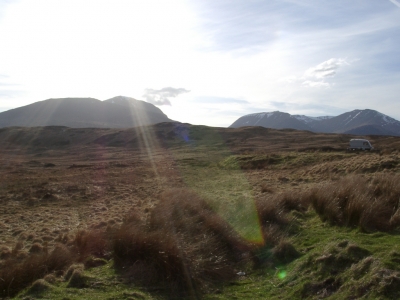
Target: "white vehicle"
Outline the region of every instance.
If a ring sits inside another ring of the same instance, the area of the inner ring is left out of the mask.
[[[374,149],[370,142],[368,140],[364,139],[351,139],[350,141],[348,150],[372,150]]]

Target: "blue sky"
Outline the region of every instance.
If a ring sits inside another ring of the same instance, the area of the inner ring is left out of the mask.
[[[0,0],[0,110],[6,110],[49,98],[70,97],[91,97],[104,100],[120,94],[156,104],[171,118],[177,121],[214,126],[228,126],[241,116],[249,113],[280,110],[294,114],[303,114],[311,116],[334,115],[355,109],[374,109],[400,120],[400,2],[393,0],[355,0],[351,1],[301,0],[240,1],[236,0],[116,0],[112,1],[94,0]]]

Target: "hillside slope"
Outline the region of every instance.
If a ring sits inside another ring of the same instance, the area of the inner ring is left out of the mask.
[[[69,98],[49,99],[0,113],[0,127],[4,127],[19,126],[24,127],[47,126],[65,126],[75,128],[86,128],[90,127],[99,128],[125,128],[171,121],[160,109],[149,103],[131,98],[122,96],[119,96],[103,101],[92,98]]]
[[[311,130],[312,128],[306,123],[287,113],[276,111],[275,112],[265,113],[258,113],[246,115],[242,117],[237,120],[229,127],[234,128],[242,127],[247,126],[260,126],[268,128],[280,129],[289,128],[300,130]]]

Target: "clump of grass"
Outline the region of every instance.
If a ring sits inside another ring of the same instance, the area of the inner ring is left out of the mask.
[[[35,281],[29,289],[28,292],[30,294],[34,293],[35,294],[40,294],[52,288],[51,284],[43,279],[39,279]]]
[[[267,227],[272,224],[282,227],[286,226],[290,221],[288,217],[283,208],[276,203],[275,198],[271,197],[269,198],[257,199],[256,203],[259,216],[260,222],[263,227]]]
[[[72,242],[72,247],[76,252],[78,256],[78,261],[84,261],[88,257],[92,255],[95,257],[107,257],[109,253],[110,248],[110,244],[109,239],[106,234],[104,230],[95,229],[93,230],[81,230],[77,232],[73,241]]]
[[[84,268],[84,265],[80,263],[75,263],[71,265],[70,265],[68,269],[65,273],[64,278],[67,281],[69,281],[73,273],[77,270],[83,272]]]
[[[256,254],[259,266],[274,266],[289,263],[301,255],[288,239],[288,236],[298,231],[297,219],[292,215],[293,210],[299,214],[305,213],[309,205],[303,198],[302,194],[291,194],[285,191],[285,193],[270,195],[256,200],[256,206],[258,211],[260,223],[262,227],[262,231],[265,243],[264,247],[258,250]]]
[[[64,268],[71,264],[73,260],[73,254],[64,246],[55,246],[54,250],[49,253],[43,251],[37,253],[33,253],[21,260],[16,253],[4,261],[1,266],[0,273],[0,297],[11,297],[34,281],[43,277],[47,274]]]
[[[370,181],[360,175],[355,175],[346,177],[338,181],[325,184],[312,190],[307,196],[313,207],[323,221],[326,221],[333,225],[357,227],[364,231],[392,231],[400,228],[400,213],[399,209],[400,201],[400,176],[395,174],[377,175]]]
[[[5,259],[9,258],[12,254],[12,250],[8,247],[4,246],[1,246],[0,251],[0,259]]]
[[[256,200],[256,204],[259,216],[260,222],[264,228],[264,230],[271,225],[278,226],[281,231],[284,231],[294,224],[294,219],[289,213],[293,211],[296,211],[300,213],[304,213],[308,209],[309,205],[309,200],[306,194],[302,193],[295,193],[286,192],[284,193],[276,194],[271,196],[271,195]]]
[[[44,249],[43,245],[42,245],[39,243],[33,243],[29,250],[30,253],[39,253],[43,251]]]
[[[272,250],[272,254],[276,260],[280,262],[281,263],[288,263],[294,260],[300,256],[300,254],[290,242],[285,240],[280,240],[280,241]]]
[[[326,279],[318,282],[309,282],[305,283],[301,292],[301,297],[304,298],[309,298],[313,296],[318,296],[318,300],[319,299],[327,298],[333,294],[341,287],[342,283],[340,280],[333,277],[330,277]]]
[[[67,287],[80,288],[86,287],[88,279],[88,277],[84,275],[83,270],[84,269],[75,269],[72,273],[69,279],[69,281]]]
[[[98,258],[93,256],[89,256],[84,262],[85,268],[93,268],[105,265],[106,263],[107,265],[107,260],[102,258]]]
[[[374,299],[398,299],[400,295],[398,287],[400,283],[400,273],[395,270],[389,269],[378,259],[370,255],[364,249],[360,248],[361,252],[350,260],[351,266],[344,271],[345,275],[344,278],[352,278],[346,281],[342,280],[343,284],[340,289],[349,291],[349,298],[356,299],[362,298],[367,295]],[[344,272],[338,272],[338,277]],[[352,247],[358,247],[353,244]],[[363,251],[365,255],[363,256]]]
[[[160,285],[168,289],[168,293],[181,296],[196,296],[212,284],[234,279],[236,275],[235,268],[251,250],[253,245],[243,241],[229,225],[209,207],[209,205],[196,194],[186,190],[174,189],[163,194],[158,205],[151,212],[147,222],[141,222],[131,215],[124,219],[124,222],[114,236],[113,247],[115,263],[118,268],[128,270],[129,277],[144,285]]]
[[[275,189],[268,184],[267,183],[263,183],[261,186],[261,192],[264,193],[268,193],[272,194],[275,193]]]
[[[3,260],[0,269],[0,297],[11,297],[13,296],[33,282],[53,272],[58,272],[64,270],[74,262],[85,261],[89,256],[100,257],[104,257],[109,250],[109,245],[104,233],[97,230],[91,231],[79,231],[73,240],[69,240],[67,244],[58,244],[50,251],[47,245],[43,245],[38,242],[33,243],[28,252],[25,252],[23,243],[19,241],[12,250],[6,249],[2,250],[2,256]]]
[[[46,275],[45,275],[43,279],[47,282],[51,284],[54,284],[57,280],[56,276],[53,274],[48,274]]]

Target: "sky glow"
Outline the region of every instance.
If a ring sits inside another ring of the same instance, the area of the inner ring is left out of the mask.
[[[335,115],[355,109],[374,109],[400,120],[400,3],[394,0],[337,1],[317,0],[254,0],[250,1],[226,0],[115,0],[111,1],[95,0],[0,0],[0,112],[49,98],[74,97],[91,97],[103,100],[120,95],[127,96],[157,104],[172,119],[183,122],[213,126],[228,126],[241,116],[251,113],[277,110],[311,116]]]

